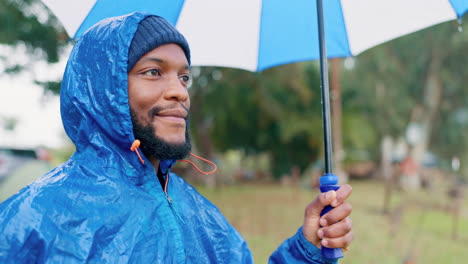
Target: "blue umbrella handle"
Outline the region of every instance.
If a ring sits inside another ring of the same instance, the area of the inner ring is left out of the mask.
[[[339,189],[340,187],[341,186],[337,185],[338,181],[338,177],[335,175],[331,173],[326,173],[325,175],[320,178],[320,190],[322,193],[327,192],[331,190],[335,191]],[[336,259],[341,258],[343,257],[343,253],[341,249],[339,248],[329,248],[322,246],[321,251],[323,257],[327,259]],[[335,207],[333,207],[329,205],[322,210],[321,215],[322,216],[334,208]]]

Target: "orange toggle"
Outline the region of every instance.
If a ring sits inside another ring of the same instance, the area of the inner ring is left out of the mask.
[[[144,164],[144,161],[141,156],[138,150],[140,146],[141,143],[140,140],[136,139],[132,144],[130,150],[135,152],[137,155],[141,163]]]
[[[201,160],[206,162],[210,164],[214,167],[212,171],[206,172],[202,171],[194,162],[187,160],[184,159],[179,161],[183,161],[186,162],[190,164],[199,172],[203,174],[208,175],[212,174],[217,171],[217,165],[214,163],[206,159],[200,157],[192,153],[190,153],[190,155]]]

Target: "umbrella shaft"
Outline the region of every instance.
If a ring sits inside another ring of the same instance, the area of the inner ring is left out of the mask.
[[[319,39],[320,61],[320,75],[321,83],[322,105],[322,111],[324,135],[324,153],[325,169],[325,173],[333,173],[332,168],[332,142],[331,133],[330,110],[330,100],[329,87],[328,70],[326,50],[325,37],[324,25],[323,10],[323,0],[317,0],[317,9],[318,27]]]

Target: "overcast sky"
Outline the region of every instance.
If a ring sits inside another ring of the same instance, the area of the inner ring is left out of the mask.
[[[63,74],[69,51],[67,51],[61,62],[53,65],[49,65],[41,61],[36,61],[33,66],[34,71],[10,75],[0,74],[0,121],[2,117],[13,118],[18,121],[16,128],[13,132],[5,131],[0,128],[0,146],[17,147],[35,147],[39,146],[58,147],[66,143],[66,136],[61,121],[59,107],[59,96],[53,96],[44,97],[42,87],[35,85],[32,80],[34,79],[45,80],[59,80]],[[16,63],[28,63],[26,55],[25,49],[21,47],[14,50],[8,47],[0,46],[0,56],[6,56],[7,60],[6,64],[13,61]],[[1,73],[5,65],[0,65],[0,71]]]

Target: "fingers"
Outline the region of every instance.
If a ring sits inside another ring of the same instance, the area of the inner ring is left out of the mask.
[[[320,221],[320,225],[324,227],[338,222],[344,219],[350,215],[352,211],[352,207],[349,203],[345,202],[344,202],[327,213],[325,215],[321,217]]]
[[[351,231],[344,236],[336,238],[327,238],[322,240],[321,243],[324,246],[328,248],[346,248],[346,250],[351,243],[353,239],[353,234]]]
[[[344,220],[330,226],[322,228],[317,232],[317,235],[322,239],[333,238],[337,238],[342,237],[351,232],[352,228],[352,220],[348,217],[347,216]]]
[[[336,207],[346,200],[351,194],[352,192],[352,188],[350,185],[346,184],[345,184],[341,186],[340,187],[336,192],[336,198],[331,204],[331,206]]]
[[[322,245],[329,248],[342,248],[347,250],[353,239],[352,226],[352,221],[348,216],[341,221],[326,227],[321,228],[317,233],[318,237],[322,239],[321,242]],[[346,204],[341,204],[344,205]]]
[[[315,200],[307,206],[306,211],[306,216],[314,215],[320,215],[320,214],[325,206],[330,205],[336,207],[342,204],[348,197],[352,192],[352,187],[347,184],[341,186],[337,191],[327,191],[329,192],[319,194]]]
[[[306,218],[315,217],[320,217],[320,213],[321,213],[325,206],[329,205],[333,202],[332,201],[336,200],[337,193],[334,191],[327,191],[329,192],[319,194],[316,199],[312,202],[306,207],[305,214]]]
[[[336,199],[336,191],[330,191],[328,192],[319,194],[313,202],[312,202],[306,207],[305,212],[303,228],[303,233],[306,239],[318,247],[320,247],[320,240],[318,236],[317,237],[317,232],[320,227],[319,222],[321,213],[325,206],[329,205],[333,201]]]
[[[352,228],[351,221],[348,217],[351,213],[352,209],[351,205],[344,201],[350,196],[352,189],[350,185],[344,184],[336,191],[331,191],[317,195],[316,199],[306,207],[303,229],[303,233],[306,239],[318,247],[322,244],[327,247],[331,247],[342,248],[348,246],[352,240]],[[320,214],[327,205],[332,205],[333,209],[321,217]]]

